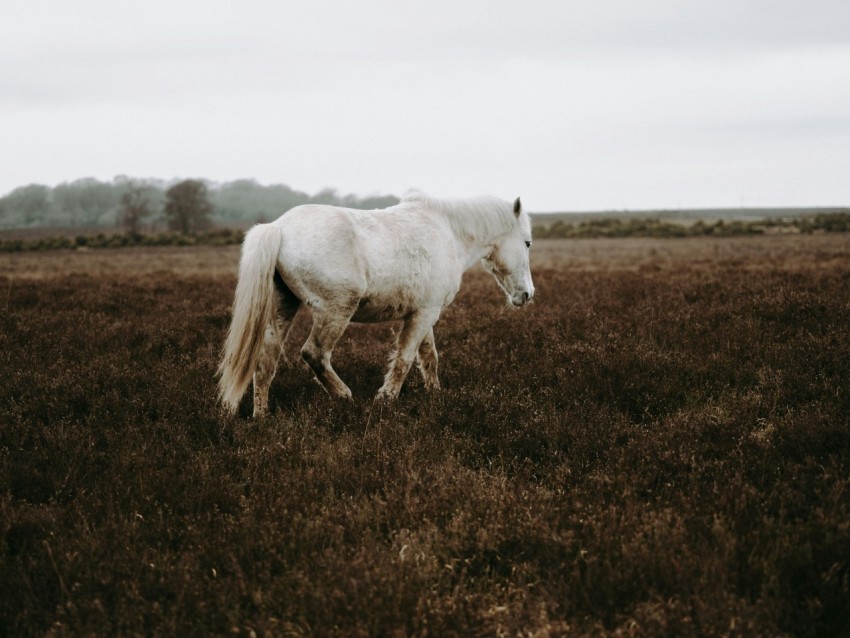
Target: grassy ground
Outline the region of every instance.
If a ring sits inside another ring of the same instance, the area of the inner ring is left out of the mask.
[[[352,326],[335,353],[336,367],[356,395],[352,404],[327,399],[301,366],[280,372],[272,387],[273,417],[263,422],[221,417],[214,404],[214,371],[229,316],[237,251],[235,247],[150,248],[1,255],[0,266],[0,635],[584,635],[840,636],[850,631],[850,242],[846,235],[776,236],[730,238],[539,241],[533,247],[536,303],[518,312],[506,308],[493,280],[476,269],[436,328],[444,392],[430,397],[413,375],[397,405],[374,406],[393,326]],[[301,317],[291,347],[293,359],[308,326]]]

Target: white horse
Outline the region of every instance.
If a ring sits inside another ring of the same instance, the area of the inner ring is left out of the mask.
[[[255,225],[244,238],[232,318],[219,369],[219,398],[229,412],[235,412],[253,376],[255,418],[268,411],[268,391],[293,320],[302,303],[312,309],[312,330],[300,353],[329,394],[350,399],[352,393],[331,367],[331,351],[350,322],[404,321],[378,399],[396,399],[413,362],[417,360],[427,389],[439,389],[433,325],[458,292],[463,273],[478,261],[493,275],[513,306],[523,306],[535,294],[529,267],[531,223],[518,198],[513,204],[491,197],[448,201],[414,195],[385,210],[363,211],[324,205],[298,205],[272,223]]]

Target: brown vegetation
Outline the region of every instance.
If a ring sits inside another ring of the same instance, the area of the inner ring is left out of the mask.
[[[444,391],[430,397],[413,374],[397,405],[372,405],[392,338],[391,326],[352,326],[335,351],[335,365],[356,396],[352,404],[328,399],[301,366],[280,372],[272,387],[273,416],[264,422],[222,417],[215,404],[214,368],[229,318],[238,248],[209,246],[0,254],[0,634],[289,635],[846,635],[850,602],[850,239],[843,235],[537,241],[532,251],[537,302],[520,312],[507,308],[494,282],[481,271],[470,272],[460,295],[436,326]],[[296,351],[306,328],[303,317],[291,343]]]

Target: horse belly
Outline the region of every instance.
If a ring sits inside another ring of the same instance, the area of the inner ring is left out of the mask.
[[[372,323],[404,319],[413,313],[417,308],[406,299],[399,297],[369,296],[361,299],[351,321],[361,323]]]

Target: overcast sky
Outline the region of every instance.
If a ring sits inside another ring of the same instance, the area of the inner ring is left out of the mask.
[[[472,0],[371,0],[237,1],[4,0],[0,6],[0,194],[32,182],[52,185],[84,177],[202,177],[217,181],[250,178],[313,192],[327,186],[362,195],[421,189],[441,197],[492,193],[507,198],[521,194],[531,211],[741,206],[850,205],[850,1],[846,0]]]

